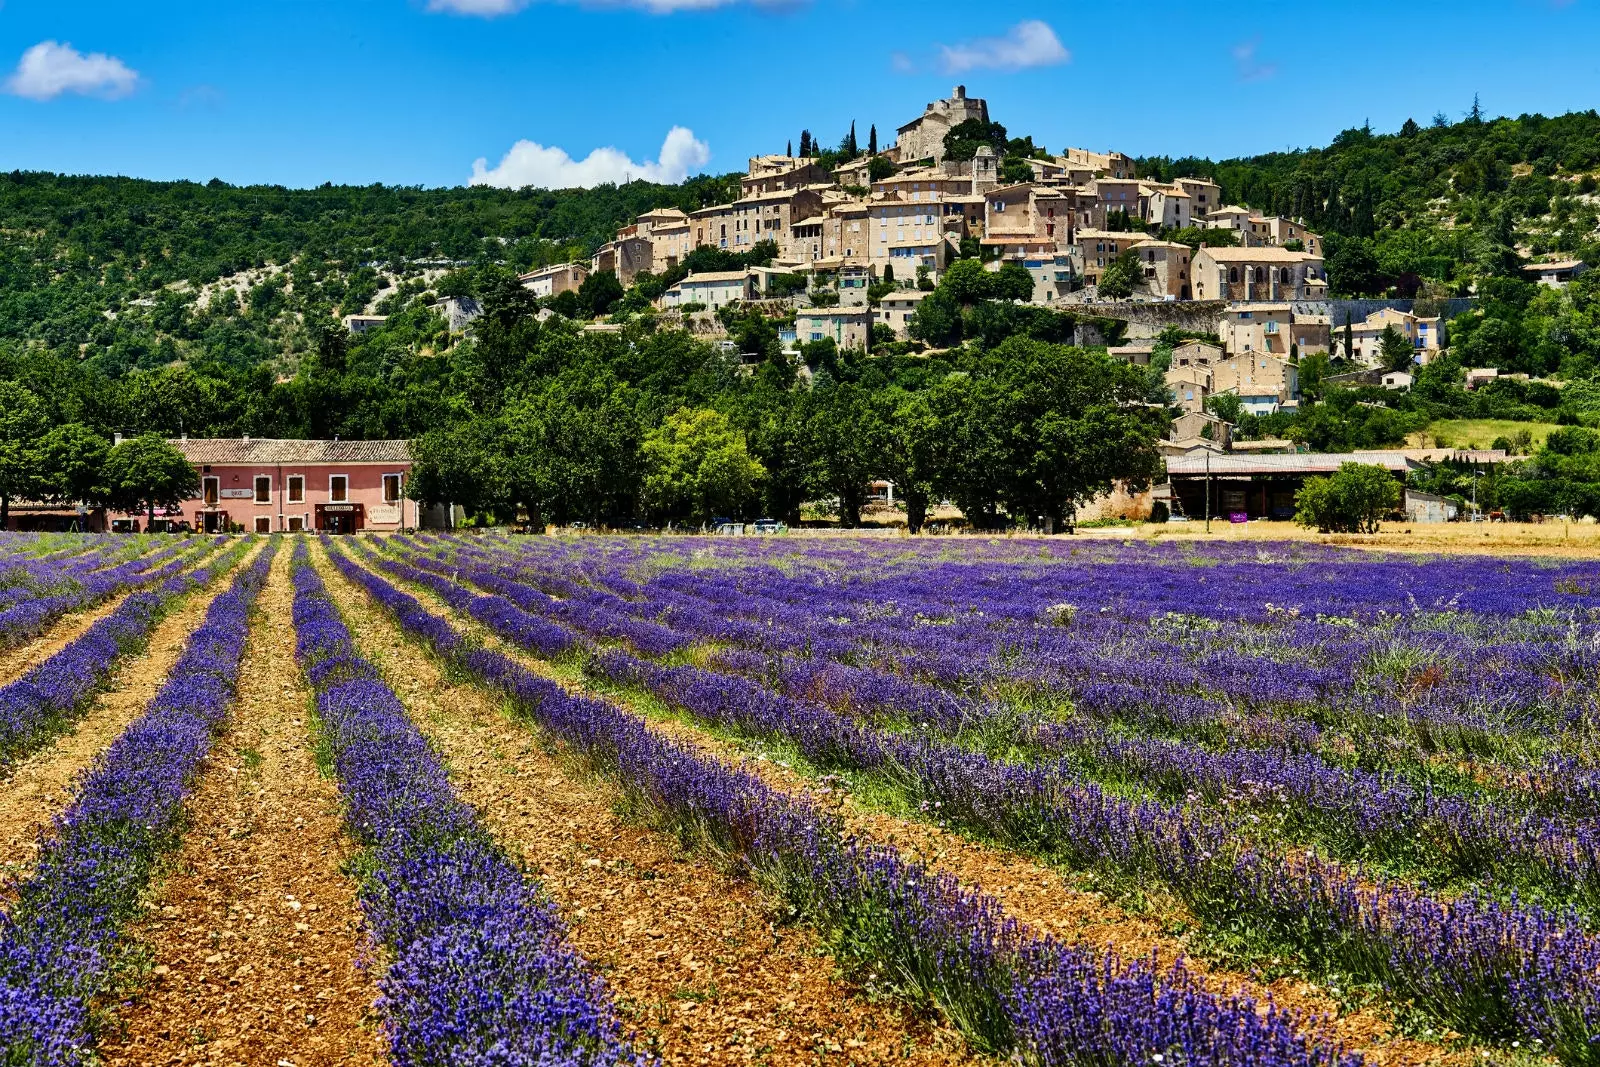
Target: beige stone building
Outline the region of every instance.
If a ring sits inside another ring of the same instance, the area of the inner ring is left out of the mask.
[[[1123,253],[1147,239],[1144,234],[1082,227],[1074,231],[1069,247],[1070,251],[1079,264],[1084,278],[1089,284],[1097,284],[1104,269],[1110,265]]]
[[[1100,229],[1106,228],[1108,217],[1116,213],[1124,213],[1131,219],[1140,219],[1141,183],[1132,179],[1097,178],[1085,186],[1077,202],[1077,217],[1079,226]]]
[[[1192,197],[1179,187],[1148,183],[1140,183],[1140,217],[1144,222],[1156,224],[1168,229],[1182,229],[1192,225]]]
[[[1212,367],[1212,393],[1217,394],[1232,393],[1239,396],[1246,410],[1254,414],[1272,414],[1284,408],[1297,405],[1299,399],[1298,368],[1287,360],[1261,353],[1242,353],[1230,356]]]
[[[942,205],[937,202],[907,202],[894,198],[869,203],[869,261],[880,278],[891,265],[897,279],[915,278],[918,266],[927,266],[940,271],[950,258],[950,250],[946,241]]]
[[[750,158],[747,175],[741,179],[741,196],[746,197],[798,189],[817,184],[830,184],[834,181],[815,159],[784,156],[765,156]]]
[[[636,226],[622,232],[617,239],[602,246],[591,259],[591,273],[609,271],[614,273],[624,288],[632,287],[638,274],[653,270],[653,244],[649,239],[638,235]]]
[[[531,290],[537,298],[549,298],[564,292],[578,290],[589,275],[589,269],[584,264],[566,263],[546,267],[522,275],[518,278],[524,288]]]
[[[1176,404],[1186,412],[1199,412],[1204,410],[1206,401],[1212,393],[1213,374],[1210,365],[1189,365],[1180,367],[1175,365],[1166,372],[1165,381],[1172,393]]]
[[[677,265],[694,249],[688,216],[676,207],[652,211],[638,217],[635,228],[638,235],[648,240],[651,245],[652,270],[660,273]]]
[[[1224,312],[1218,324],[1218,332],[1229,355],[1265,354],[1287,360],[1291,354],[1293,311],[1289,303],[1263,303],[1236,306]]]
[[[1118,179],[1133,179],[1135,175],[1135,162],[1131,157],[1119,152],[1098,153],[1078,148],[1067,148],[1063,158],[1066,162],[1086,169],[1095,175]]]
[[[884,297],[877,310],[876,321],[890,327],[899,339],[909,339],[908,329],[912,317],[921,303],[929,294],[925,292],[901,289]]]
[[[1200,341],[1190,341],[1173,348],[1171,355],[1171,368],[1176,369],[1190,367],[1209,367],[1225,358],[1226,353],[1222,348]]]
[[[986,101],[967,97],[965,86],[957,86],[949,99],[930,103],[919,118],[900,127],[898,131],[897,148],[898,160],[905,164],[928,158],[938,162],[944,160],[944,136],[953,128],[968,120],[990,121]]]
[[[751,299],[753,294],[752,282],[749,273],[743,270],[730,272],[712,272],[690,275],[665,291],[659,303],[663,309],[681,308],[685,305],[699,304],[714,310],[732,303]]]
[[[1246,248],[1212,248],[1203,245],[1195,254],[1192,261],[1193,297],[1197,300],[1221,300],[1237,302],[1293,302],[1318,300],[1326,297],[1327,283],[1321,257],[1274,247]]]
[[[1208,179],[1192,178],[1178,178],[1172,184],[1191,198],[1191,219],[1203,219],[1211,212],[1222,206],[1221,188],[1219,184]]]
[[[1385,308],[1373,313],[1364,322],[1353,324],[1350,330],[1353,351],[1344,355],[1359,364],[1375,368],[1382,363],[1381,338],[1384,330],[1392,324],[1413,344],[1414,360],[1424,365],[1435,359],[1443,345],[1441,321],[1438,317],[1423,318],[1404,311]],[[1345,332],[1342,327],[1338,333],[1342,349]]]
[[[1187,245],[1155,240],[1145,240],[1131,245],[1132,250],[1139,256],[1143,278],[1142,289],[1136,293],[1159,300],[1188,300],[1191,295],[1190,271],[1192,251]]]
[[[822,212],[822,197],[818,190],[807,188],[761,193],[746,197],[730,205],[733,239],[727,247],[734,252],[749,252],[754,245],[771,240],[781,248],[790,238],[794,220],[819,216]]]
[[[813,308],[800,310],[796,316],[796,340],[803,344],[832,339],[840,349],[867,350],[870,345],[871,329],[875,314],[872,309],[864,307],[840,307],[825,309]]]

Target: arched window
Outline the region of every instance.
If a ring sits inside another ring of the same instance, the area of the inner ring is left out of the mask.
[[[1290,269],[1286,267],[1282,269],[1281,276],[1281,282],[1284,284],[1291,284],[1291,273]]]
[[[1239,275],[1238,268],[1230,268],[1229,275],[1229,279],[1230,283],[1238,283],[1239,279]]]

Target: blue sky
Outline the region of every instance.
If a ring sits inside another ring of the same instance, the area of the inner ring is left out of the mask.
[[[832,144],[856,121],[861,142],[874,122],[883,140],[958,82],[989,101],[993,118],[1047,146],[1218,157],[1320,143],[1368,119],[1380,131],[1443,111],[1457,118],[1479,92],[1489,114],[1562,113],[1600,102],[1600,0],[1454,0],[1271,3],[1255,0],[1152,4],[929,0],[189,0],[0,0],[0,168],[312,186],[324,182],[453,185],[479,179],[514,184],[538,178],[585,183],[613,176],[741,169],[750,154],[778,152],[806,126]]]

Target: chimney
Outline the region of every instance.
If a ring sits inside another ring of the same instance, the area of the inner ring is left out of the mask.
[[[120,432],[115,432],[113,438],[113,445],[120,445],[124,439],[124,435]]]
[[[248,444],[250,441],[250,436],[247,434],[242,436],[243,443]]]
[[[959,85],[954,88],[952,96],[952,100],[965,100],[966,90],[965,85]]]

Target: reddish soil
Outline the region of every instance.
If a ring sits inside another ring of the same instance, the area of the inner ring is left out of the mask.
[[[604,975],[642,1046],[658,1053],[667,1064],[955,1063],[973,1060],[959,1034],[891,1003],[873,1001],[840,979],[812,931],[779,924],[753,886],[684,851],[674,837],[642,828],[617,814],[618,790],[541,745],[540,735],[505,715],[501,701],[478,686],[456,684],[356,588],[324,564],[329,587],[369,656],[379,663],[427,736],[446,759],[454,783],[503,845],[524,859],[569,922],[571,941]]]
[[[145,710],[174,666],[189,635],[200,625],[212,599],[231,581],[232,574],[218,576],[205,589],[191,592],[157,624],[144,652],[126,659],[71,731],[14,765],[0,792],[0,878],[17,875],[30,867],[36,854],[39,834],[73,797],[76,780],[117,736]]]
[[[149,953],[154,970],[100,1046],[107,1067],[155,1064],[292,1065],[296,1067],[364,1067],[385,1062],[372,1009],[377,992],[360,962],[367,942],[353,884],[340,869],[354,847],[341,828],[338,792],[314,765],[307,718],[309,696],[295,662],[287,551],[281,552],[261,597],[241,671],[239,699],[227,734],[214,747],[210,766],[190,805],[194,820],[148,918],[132,934]]]

